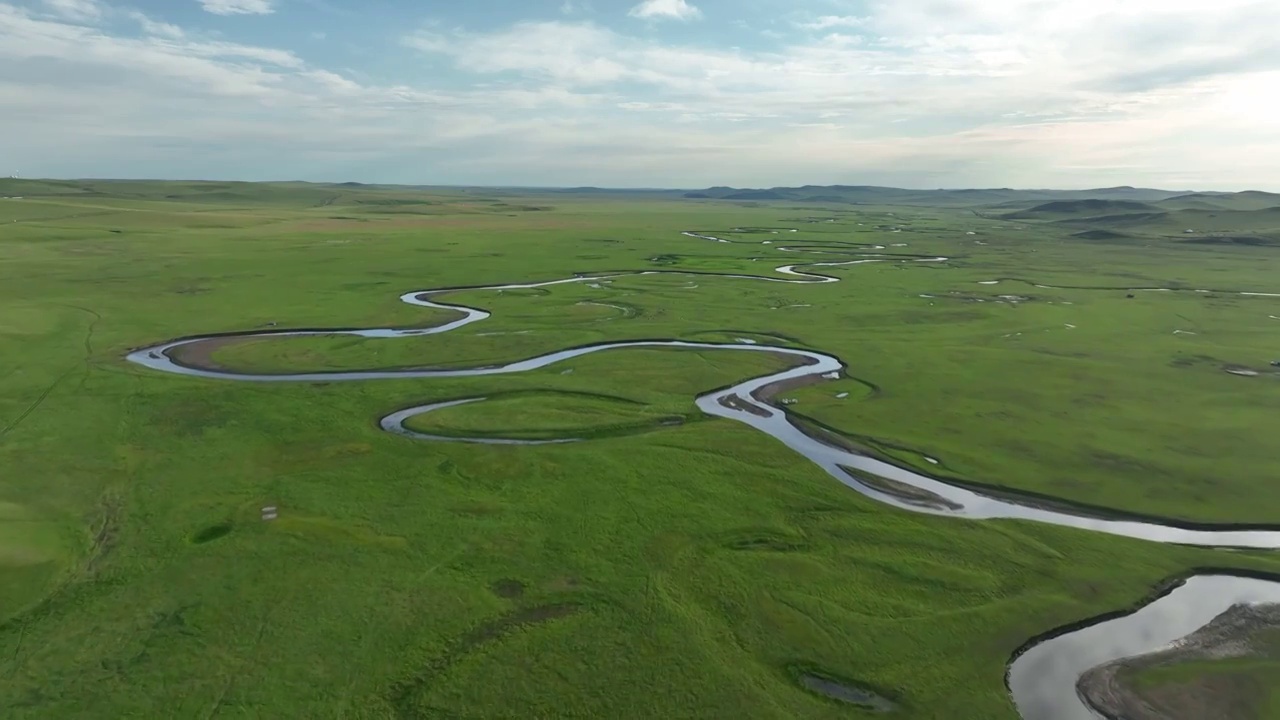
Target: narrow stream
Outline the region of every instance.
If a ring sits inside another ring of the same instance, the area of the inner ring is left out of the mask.
[[[444,334],[485,320],[491,315],[483,309],[437,302],[429,298],[446,292],[527,289],[624,277],[658,275],[710,276],[768,282],[803,284],[840,282],[838,278],[798,269],[882,262],[944,262],[947,258],[875,256],[846,261],[781,266],[774,270],[791,278],[671,271],[620,272],[527,283],[417,291],[400,296],[404,303],[461,313],[461,318],[435,327],[416,329],[391,328],[248,332],[231,335],[189,337],[137,350],[126,356],[129,361],[154,370],[201,378],[255,382],[328,382],[391,379],[473,377],[527,372],[593,353],[634,348],[662,348],[776,353],[806,364],[741,382],[730,388],[698,396],[695,403],[706,414],[738,421],[776,439],[844,484],[874,500],[907,511],[977,520],[1004,518],[1026,520],[1160,542],[1213,547],[1280,549],[1280,531],[1182,526],[1177,523],[1115,519],[1102,514],[1045,508],[1030,498],[1019,501],[1015,492],[996,498],[831,445],[802,431],[783,409],[760,400],[756,393],[775,383],[842,372],[846,367],[837,357],[816,351],[751,343],[715,343],[668,340],[625,341],[570,348],[498,366],[448,370],[414,369],[278,374],[250,374],[180,364],[171,356],[175,349],[215,339],[349,335],[374,338],[394,338]],[[1015,662],[1010,672],[1010,690],[1026,720],[1063,720],[1092,717],[1074,695],[1075,680],[1094,656],[1075,648],[1090,646],[1098,632],[1104,634],[1110,659],[1145,653],[1155,644],[1185,636],[1225,609],[1224,598],[1280,598],[1280,584],[1213,576],[1198,578],[1135,615],[1076,632],[1037,645]],[[441,437],[409,430],[403,423],[427,412],[485,400],[473,398],[404,409],[383,418],[379,425],[388,432],[422,440],[521,445],[541,445],[578,441],[573,438],[540,441]],[[1183,619],[1167,623],[1171,637],[1153,633],[1143,619],[1158,615]],[[684,233],[693,238],[725,242],[708,234]]]

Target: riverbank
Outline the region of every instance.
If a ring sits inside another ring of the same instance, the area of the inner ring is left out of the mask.
[[[1080,695],[1091,708],[1109,720],[1258,720],[1268,716],[1261,714],[1271,697],[1274,678],[1258,678],[1259,667],[1280,660],[1280,605],[1236,605],[1214,619],[1211,623],[1164,650],[1101,665],[1086,672],[1076,685]]]

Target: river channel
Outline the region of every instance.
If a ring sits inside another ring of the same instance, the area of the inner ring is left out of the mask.
[[[799,284],[840,282],[838,278],[802,269],[884,262],[945,262],[947,258],[867,254],[848,261],[784,265],[774,270],[785,277],[669,271],[649,271],[589,274],[548,281],[414,291],[400,296],[405,303],[460,313],[459,318],[434,327],[414,329],[382,328],[260,331],[187,337],[132,351],[128,361],[158,371],[214,380],[266,383],[330,382],[475,377],[532,371],[589,354],[635,348],[657,348],[772,353],[795,360],[795,366],[696,397],[696,405],[706,414],[739,422],[773,438],[857,492],[900,510],[971,520],[1018,519],[1164,543],[1214,547],[1280,549],[1280,530],[1186,525],[1168,521],[1130,519],[1099,511],[1076,511],[1011,492],[988,495],[845,449],[802,430],[785,409],[760,397],[770,385],[843,373],[847,366],[835,356],[818,351],[762,344],[690,342],[675,339],[624,341],[569,348],[503,365],[463,369],[404,369],[258,374],[182,364],[173,351],[200,343],[231,338],[278,338],[344,335],[374,338],[395,338],[445,334],[486,320],[491,315],[483,309],[433,300],[446,292],[530,289],[624,277],[678,275]],[[1012,663],[1008,680],[1016,704],[1026,720],[1075,720],[1095,717],[1075,695],[1075,682],[1080,673],[1101,662],[1145,653],[1200,628],[1233,602],[1280,602],[1280,583],[1215,575],[1199,576],[1135,614],[1071,632],[1033,646]],[[443,437],[416,433],[403,425],[409,418],[460,404],[484,402],[480,397],[403,409],[384,417],[379,425],[388,432],[423,440],[527,445],[577,442],[575,438],[536,441]],[[721,241],[709,235],[686,233],[691,238]]]

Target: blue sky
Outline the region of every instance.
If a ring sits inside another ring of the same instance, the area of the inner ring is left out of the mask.
[[[1202,189],[1280,188],[1280,42],[1280,3],[1268,0],[663,0],[0,0],[0,162],[25,176],[289,179],[437,184],[683,187],[844,183],[932,187],[1083,187],[1125,184]]]

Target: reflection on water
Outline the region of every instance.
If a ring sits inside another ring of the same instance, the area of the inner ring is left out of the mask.
[[[1280,603],[1280,583],[1220,575],[1195,576],[1168,595],[1129,616],[1107,621],[1051,639],[1033,647],[1015,661],[1009,671],[1009,686],[1018,709],[1024,720],[1096,720],[1098,716],[1085,705],[1076,692],[1076,683],[1084,672],[1102,664],[1155,651],[1200,629],[1235,604]]]

